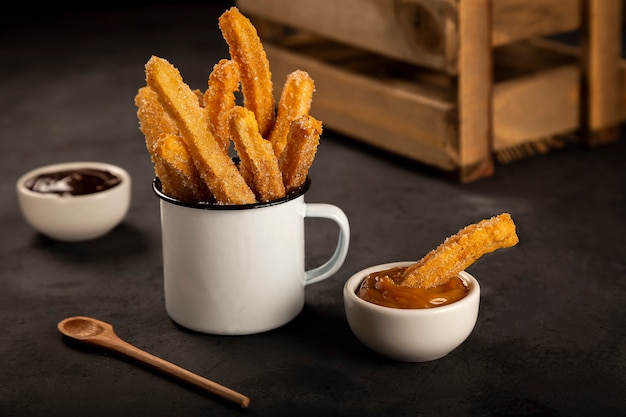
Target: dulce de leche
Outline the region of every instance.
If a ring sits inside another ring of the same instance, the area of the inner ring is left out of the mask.
[[[405,267],[397,267],[372,273],[365,278],[357,291],[357,295],[366,301],[383,306],[404,309],[423,309],[441,306],[453,303],[465,297],[469,291],[469,283],[457,276],[452,278],[444,284],[426,289],[402,285],[400,284]]]

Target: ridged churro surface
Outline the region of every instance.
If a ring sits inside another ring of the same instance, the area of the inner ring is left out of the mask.
[[[428,288],[443,284],[451,278],[468,267],[485,254],[490,253],[498,249],[510,247],[516,245],[519,241],[514,223],[509,213],[504,213],[465,227],[455,234],[449,237],[441,244],[425,256],[415,264],[408,267],[400,280],[402,285],[424,288]]]
[[[246,169],[250,173],[254,191],[259,201],[271,201],[283,197],[286,193],[277,159],[269,142],[260,135],[254,114],[242,106],[235,106],[230,112],[229,121],[230,119],[231,135],[237,153]]]
[[[233,60],[222,59],[214,66],[212,71],[209,76],[208,84],[208,88],[204,95],[204,106],[207,112],[212,132],[224,151],[227,152],[230,144],[230,129],[228,119],[228,113],[236,104],[235,92],[239,90],[239,72],[237,64]]]
[[[139,121],[139,127],[145,137],[146,147],[149,153],[155,169],[155,175],[161,179],[162,189],[167,195],[186,201],[195,197],[193,191],[188,189],[184,179],[181,174],[171,167],[170,164],[161,157],[158,151],[158,146],[159,138],[163,135],[175,135],[179,133],[175,123],[165,111],[159,102],[157,93],[148,86],[139,89],[135,97],[135,103],[137,107],[137,114]]]
[[[231,57],[238,65],[240,73],[241,90],[243,94],[245,107],[254,113],[259,127],[259,132],[263,137],[267,138],[273,126],[275,117],[275,103],[273,93],[273,87],[269,63],[264,49],[255,27],[235,6],[222,13],[219,19],[219,26],[228,45]]]
[[[272,144],[275,154],[280,157],[287,143],[287,138],[292,122],[299,116],[307,115],[310,110],[313,95],[315,88],[314,82],[307,72],[300,70],[296,70],[288,75],[284,85],[278,105],[276,121],[268,139]]]
[[[164,133],[158,139],[155,145],[155,153],[160,160],[162,165],[167,166],[168,176],[164,179],[159,175],[164,193],[181,201],[191,203],[199,201],[209,202],[213,200],[212,195],[203,181],[200,176],[187,149],[187,146],[184,140],[178,136]]]
[[[208,116],[199,103],[197,95],[184,83],[178,70],[165,59],[154,56],[146,63],[146,83],[157,92],[161,103],[175,121],[186,142],[188,150],[193,159],[200,174],[211,192],[218,202],[222,204],[248,204],[256,202],[254,194],[248,186],[230,157],[225,153],[209,130]]]
[[[297,117],[291,124],[285,147],[279,158],[279,167],[282,173],[283,182],[288,193],[300,187],[306,180],[308,173],[316,154],[322,130],[322,122],[307,114]]]
[[[178,134],[178,129],[175,123],[165,111],[159,102],[157,93],[149,87],[146,86],[139,89],[135,97],[135,103],[137,107],[137,114],[139,121],[139,127],[145,137],[147,147],[150,152],[153,149],[156,142],[161,134],[165,133],[170,134]]]
[[[269,62],[256,29],[248,18],[242,15],[236,7],[231,7],[220,16],[218,23],[229,49],[230,59],[220,59],[209,74],[206,90],[192,89],[185,83],[178,69],[162,57],[152,56],[145,65],[146,86],[139,89],[135,99],[140,127],[164,193],[185,202],[204,202],[231,205],[249,204],[261,201],[265,202],[281,198],[304,183],[316,153],[322,130],[322,123],[309,115],[315,84],[307,72],[298,69],[287,75],[276,110]],[[243,95],[243,105],[238,105],[238,92]]]

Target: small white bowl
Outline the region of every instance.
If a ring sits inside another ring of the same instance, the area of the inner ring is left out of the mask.
[[[358,272],[348,279],[344,285],[343,294],[345,311],[350,328],[357,338],[366,346],[378,353],[398,361],[411,362],[422,362],[435,360],[445,356],[464,342],[473,330],[478,317],[480,294],[480,286],[476,279],[466,272],[460,272],[459,277],[469,283],[470,289],[465,297],[451,304],[424,309],[401,309],[377,305],[364,300],[357,296],[357,291],[364,279],[371,273],[391,268],[410,265],[415,262],[395,262],[373,266]]]
[[[61,241],[82,241],[98,238],[108,233],[124,219],[129,208],[131,195],[131,179],[127,171],[117,166],[99,162],[68,162],[49,165],[31,170],[20,177],[16,184],[18,202],[24,218],[34,229],[54,239]],[[107,190],[81,195],[62,195],[32,191],[25,185],[28,180],[41,174],[83,168],[97,169],[107,171],[120,178],[121,182],[117,185]]]

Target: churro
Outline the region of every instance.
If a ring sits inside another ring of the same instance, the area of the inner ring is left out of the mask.
[[[519,240],[516,231],[515,225],[509,213],[504,213],[465,227],[455,234],[449,237],[441,244],[416,263],[408,267],[401,278],[401,285],[423,288],[428,288],[444,284],[451,278],[471,265],[483,255],[501,248],[511,247],[517,244]]]
[[[287,193],[298,188],[305,182],[316,153],[322,131],[322,122],[307,114],[298,117],[291,123],[285,147],[279,158],[279,167],[282,173],[284,183]]]
[[[206,185],[202,180],[187,149],[186,143],[181,137],[171,134],[164,133],[157,140],[154,147],[155,156],[160,160],[162,165],[166,168],[165,179],[158,175],[162,185],[162,192],[181,201],[190,203],[199,201],[208,202],[212,201],[213,197]]]
[[[270,201],[283,197],[286,193],[277,159],[269,142],[260,135],[254,114],[249,110],[240,106],[235,106],[229,113],[229,119],[231,130],[231,136],[240,159],[252,177],[252,183],[249,183],[259,201]]]
[[[146,77],[147,85],[157,92],[160,102],[176,123],[201,176],[218,203],[223,204],[248,204],[256,202],[254,194],[248,186],[232,160],[222,149],[210,131],[207,112],[200,106],[197,96],[183,80],[178,69],[163,58],[152,56],[146,64]]]
[[[228,121],[228,111],[234,107],[236,103],[235,93],[239,88],[239,71],[236,63],[232,60],[222,59],[214,66],[212,71],[209,76],[208,84],[208,88],[204,95],[204,106],[207,110],[210,126],[213,134],[220,144],[224,151],[228,150],[230,143],[230,129]]]
[[[204,91],[190,88],[184,81],[178,69],[163,58],[152,56],[145,65],[146,81],[147,85],[139,90],[135,98],[140,127],[164,193],[180,200],[235,205],[275,200],[298,188],[305,182],[316,152],[322,130],[322,123],[309,115],[315,85],[309,74],[301,70],[295,70],[287,76],[276,110],[269,62],[255,27],[236,7],[231,7],[219,17],[219,27],[229,48],[230,59],[221,59],[213,68],[208,78],[208,88]],[[239,159],[231,158],[231,141]],[[238,105],[238,91],[243,95],[243,105]]]
[[[277,114],[275,123],[269,136],[269,140],[272,144],[275,154],[280,157],[286,145],[290,127],[293,121],[299,116],[308,114],[310,110],[313,95],[315,88],[314,82],[307,72],[300,70],[296,70],[288,75],[283,88],[278,104]]]
[[[267,138],[269,133],[273,126],[275,117],[273,87],[268,59],[255,27],[236,7],[231,7],[220,16],[219,25],[223,36],[229,46],[229,50],[231,57],[238,65],[240,73],[241,90],[243,94],[243,103],[245,107],[253,112],[256,118],[261,136]]]
[[[178,134],[178,129],[175,123],[164,110],[158,100],[158,96],[154,90],[147,86],[139,89],[134,100],[137,107],[137,116],[139,120],[139,127],[145,138],[147,150],[151,153],[157,140],[162,133]]]
[[[198,89],[194,89],[193,92],[196,96],[198,98],[199,104],[202,107],[204,107],[204,92]]]
[[[155,174],[161,181],[163,191],[169,195],[186,199],[193,194],[185,188],[184,178],[181,178],[178,173],[169,166],[157,153],[156,148],[159,138],[163,134],[169,134],[174,135],[178,134],[178,129],[174,122],[164,110],[158,100],[158,96],[155,91],[148,87],[143,87],[138,90],[134,100],[137,107],[137,114],[140,129],[144,135],[146,147],[149,153],[154,166]]]

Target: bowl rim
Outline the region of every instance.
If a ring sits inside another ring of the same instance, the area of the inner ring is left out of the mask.
[[[120,184],[106,190],[94,193],[72,196],[71,199],[87,199],[96,197],[101,198],[122,188],[130,186],[131,180],[130,174],[123,168],[117,165],[105,162],[84,160],[86,161],[74,161],[53,163],[28,170],[17,179],[16,184],[16,188],[18,193],[35,198],[56,200],[62,198],[67,200],[67,196],[51,193],[42,193],[33,191],[24,186],[25,182],[32,177],[47,172],[51,172],[65,169],[84,168],[90,168],[105,169],[120,177]]]
[[[399,261],[374,265],[356,272],[346,280],[343,290],[344,300],[349,300],[356,305],[374,312],[382,314],[398,316],[418,316],[444,314],[452,310],[456,310],[462,308],[479,300],[480,294],[480,285],[474,276],[465,271],[458,273],[459,277],[470,284],[470,289],[467,295],[461,299],[453,303],[442,306],[422,309],[405,309],[383,306],[369,302],[357,296],[356,290],[364,278],[370,273],[381,270],[401,266],[408,266],[415,263],[415,261]]]

